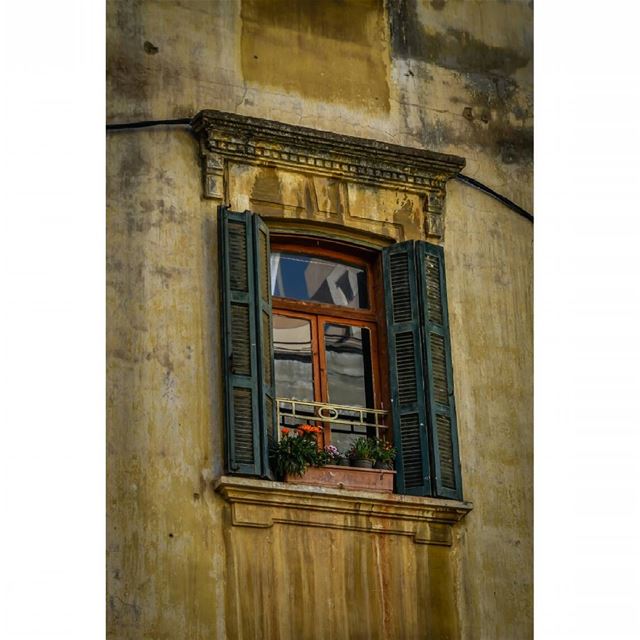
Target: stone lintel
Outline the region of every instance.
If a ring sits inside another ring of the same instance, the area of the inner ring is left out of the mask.
[[[445,190],[446,182],[463,170],[466,160],[457,156],[307,128],[268,120],[212,110],[204,110],[197,114],[191,124],[192,130],[200,142],[203,159],[204,196],[210,198],[222,198],[223,167],[226,160],[299,172],[382,188],[424,195],[425,230],[427,237],[442,239]]]
[[[417,543],[451,546],[452,541],[451,528],[473,508],[471,503],[451,500],[427,498],[361,491],[352,491],[307,485],[298,485],[234,476],[222,476],[215,483],[215,490],[222,495],[231,506],[232,521],[235,526],[268,528],[277,523],[409,536]]]

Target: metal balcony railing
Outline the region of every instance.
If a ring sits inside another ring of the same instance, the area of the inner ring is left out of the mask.
[[[373,435],[381,438],[381,432],[389,428],[386,424],[389,412],[385,410],[354,406],[298,400],[290,398],[276,398],[278,433],[278,441],[280,437],[280,431],[284,426],[289,428],[304,424],[313,424],[317,426],[331,424],[332,431]]]

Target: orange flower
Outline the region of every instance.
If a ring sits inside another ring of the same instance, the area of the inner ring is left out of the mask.
[[[319,433],[323,430],[321,428],[307,424],[305,424],[297,427],[298,430],[303,433]]]
[[[287,435],[289,433],[290,429],[286,428],[282,428],[281,431],[283,435]]]

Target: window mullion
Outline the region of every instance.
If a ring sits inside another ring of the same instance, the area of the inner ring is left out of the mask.
[[[315,320],[315,324],[317,340],[318,357],[317,357],[319,373],[318,382],[319,380],[319,402],[329,403],[326,356],[324,338],[324,330],[325,318],[321,316],[316,316]],[[324,445],[329,444],[331,440],[330,430],[331,426],[329,422],[323,422],[322,426],[324,434]]]

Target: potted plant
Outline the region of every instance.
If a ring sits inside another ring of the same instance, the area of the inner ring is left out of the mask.
[[[327,445],[324,449],[324,455],[326,456],[327,462],[326,464],[332,465],[345,466],[349,466],[349,462],[347,458],[333,445]]]
[[[374,448],[375,444],[374,440],[366,437],[360,437],[352,443],[351,447],[347,453],[347,455],[353,467],[372,469],[374,460]]]
[[[375,438],[373,446],[374,468],[379,469],[384,469],[389,470],[393,469],[393,465],[396,455],[396,450],[389,441],[382,438]]]
[[[327,463],[326,458],[318,450],[316,434],[321,432],[321,428],[310,425],[302,425],[293,429],[282,428],[282,439],[273,445],[270,452],[271,464],[277,476],[282,479],[289,477],[302,477],[310,465],[321,466]]]
[[[393,479],[395,471],[372,469],[375,440],[361,437],[349,451],[347,459],[334,445],[328,445],[323,449],[318,448],[317,435],[322,429],[309,425],[302,425],[291,429],[283,428],[281,441],[271,447],[271,465],[279,479],[295,484],[306,484],[344,489],[372,491],[388,493],[393,492]],[[345,466],[343,460],[351,460],[352,466]]]

